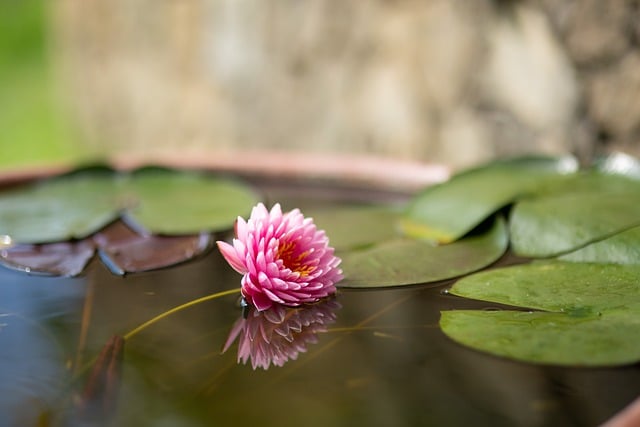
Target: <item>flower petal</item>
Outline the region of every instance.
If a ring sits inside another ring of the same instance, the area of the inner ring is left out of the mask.
[[[260,203],[254,207],[248,220],[238,218],[235,229],[236,237],[233,242],[233,247],[225,242],[217,242],[221,252],[234,269],[244,275],[241,281],[242,295],[260,311],[266,310],[275,303],[296,306],[309,302],[314,302],[336,292],[335,283],[342,278],[342,271],[336,268],[340,263],[340,259],[334,255],[334,249],[329,246],[329,240],[324,231],[316,228],[312,218],[305,218],[298,208],[283,214],[280,204],[276,204],[268,211],[264,204]]]
[[[251,302],[252,301],[258,311],[263,311],[268,309],[273,306],[273,301],[270,299],[265,295],[261,293],[257,293],[252,296]]]
[[[233,269],[242,274],[249,272],[244,261],[238,257],[236,250],[233,246],[223,241],[217,241],[216,243],[221,253],[225,259],[230,265]]]

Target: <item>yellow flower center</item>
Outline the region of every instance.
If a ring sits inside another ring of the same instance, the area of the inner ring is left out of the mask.
[[[310,251],[306,251],[296,254],[296,247],[295,242],[280,242],[277,251],[277,257],[283,261],[284,266],[295,272],[299,273],[303,277],[308,276],[316,268],[313,266],[305,264],[305,260]]]

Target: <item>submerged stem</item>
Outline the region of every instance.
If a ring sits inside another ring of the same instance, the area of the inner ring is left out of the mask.
[[[175,307],[156,316],[123,335],[123,339],[126,341],[136,335],[143,330],[161,320],[175,313],[198,304],[204,302],[239,292],[240,288],[223,291],[205,296],[188,302]]]
[[[239,287],[238,289],[232,289],[211,294],[188,302],[175,307],[158,315],[147,321],[141,324],[127,333],[121,336],[123,341],[127,341],[137,334],[161,320],[173,314],[198,304],[204,302],[208,301],[236,293],[240,291]],[[83,365],[82,369],[76,369],[72,380],[75,381],[79,378],[98,361],[98,357],[97,356]]]
[[[87,341],[88,332],[91,320],[94,302],[95,290],[95,280],[90,279],[85,296],[82,313],[79,338],[78,341],[74,365],[74,370],[77,371],[82,364]]]

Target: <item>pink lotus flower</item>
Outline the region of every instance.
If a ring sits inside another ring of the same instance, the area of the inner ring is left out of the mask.
[[[276,304],[264,311],[255,310],[251,308],[246,319],[241,317],[233,326],[222,351],[226,352],[239,336],[237,361],[245,364],[250,358],[253,369],[260,367],[266,370],[272,365],[277,366],[282,366],[289,360],[295,360],[301,352],[307,352],[307,345],[318,342],[317,334],[327,331],[327,326],[336,320],[335,310],[339,309],[341,305],[331,298],[317,304],[294,308]]]
[[[241,281],[241,293],[248,303],[252,304],[260,311],[267,310],[276,303],[294,306],[315,302],[336,292],[335,283],[342,279],[342,272],[338,267],[341,261],[334,252],[324,231],[317,229],[311,218],[305,218],[298,209],[282,214],[280,204],[275,204],[270,211],[261,203],[254,207],[248,222],[238,216],[235,227],[236,237],[231,245],[221,241],[217,242],[218,248],[226,260],[235,270],[244,275]]]

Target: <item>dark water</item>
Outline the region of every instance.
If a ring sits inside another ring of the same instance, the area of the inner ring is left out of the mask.
[[[199,297],[239,286],[239,276],[230,269],[215,250],[199,260],[171,269],[121,278],[112,275],[96,261],[81,279],[58,279],[30,276],[0,268],[0,426],[58,426],[77,425],[144,426],[432,426],[594,426],[607,419],[640,394],[640,367],[634,366],[611,369],[554,368],[517,363],[469,350],[448,340],[437,327],[440,309],[484,307],[443,293],[448,285],[372,291],[341,291],[336,299],[335,322],[324,325],[327,331],[317,334],[317,343],[305,343],[307,351],[278,367],[252,369],[250,360],[246,365],[236,363],[237,342],[225,354],[220,353],[231,329],[242,313],[235,294],[193,306],[157,322],[126,340],[119,385],[89,411],[79,411],[92,362],[113,335],[123,335],[162,312]],[[273,332],[274,326],[268,322],[256,327]]]

